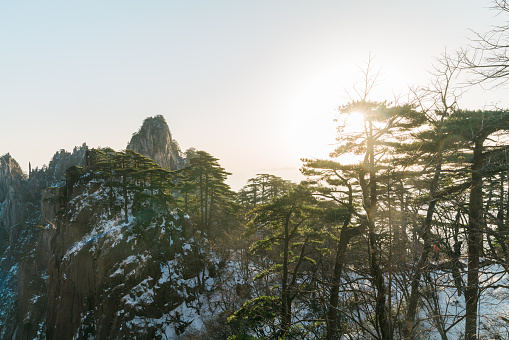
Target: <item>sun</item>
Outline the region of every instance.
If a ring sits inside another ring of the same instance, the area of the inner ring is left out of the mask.
[[[347,114],[344,114],[343,117],[339,117],[338,120],[339,123],[344,124],[344,129],[345,133],[360,133],[364,131],[365,127],[365,118],[363,113],[361,112],[354,111]]]
[[[364,131],[364,115],[360,112],[352,112],[346,115],[338,114],[337,108],[345,101],[343,83],[339,81],[337,72],[324,71],[304,80],[300,85],[296,86],[281,106],[282,110],[281,114],[282,120],[281,138],[285,149],[291,157],[298,159],[309,158],[328,159],[336,147],[336,140],[339,136],[338,124],[345,124],[345,132],[356,133]]]

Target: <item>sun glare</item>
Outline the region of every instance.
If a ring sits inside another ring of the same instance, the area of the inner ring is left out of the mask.
[[[345,132],[348,133],[359,133],[363,131],[364,131],[365,125],[364,114],[360,112],[355,112],[355,111],[348,114],[343,118],[343,122],[345,127]]]
[[[286,116],[284,133],[282,136],[284,140],[285,147],[288,151],[290,156],[297,159],[304,158],[311,158],[326,159],[330,157],[330,153],[336,148],[336,139],[338,132],[337,127],[340,125],[344,126],[343,133],[362,133],[364,130],[364,117],[362,113],[358,112],[353,112],[347,115],[341,115],[338,118],[332,103],[328,106],[323,104],[324,101],[309,97],[300,98],[294,102]],[[347,155],[341,157],[341,161],[347,163],[357,163],[359,160],[356,155]],[[338,119],[334,123],[334,117]]]
[[[333,120],[335,115],[334,108],[337,107],[337,96],[332,81],[327,79],[315,79],[301,86],[285,104],[284,111],[284,143],[291,156],[298,159],[303,158],[328,158],[329,154],[333,149],[333,145],[336,135],[336,126]]]

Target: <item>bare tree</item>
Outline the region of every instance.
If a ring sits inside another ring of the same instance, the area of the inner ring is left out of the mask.
[[[411,291],[408,301],[408,307],[406,315],[406,321],[404,334],[406,339],[410,339],[412,336],[419,298],[419,289],[421,277],[426,270],[428,258],[432,248],[431,231],[433,217],[438,200],[437,194],[439,190],[440,179],[442,175],[444,146],[445,140],[443,129],[444,124],[448,117],[457,107],[457,100],[460,95],[454,85],[454,82],[460,69],[460,59],[454,59],[445,53],[438,61],[433,73],[434,78],[430,86],[418,89],[412,91],[415,97],[414,101],[419,109],[424,113],[427,121],[436,137],[431,143],[434,144],[433,151],[429,165],[433,172],[433,176],[430,184],[425,218],[420,229],[420,238],[423,240],[422,251],[416,264],[415,269],[411,281]]]
[[[490,82],[494,85],[507,85],[509,81],[509,20],[505,23],[500,25],[494,25],[491,31],[485,33],[473,32],[475,36],[470,46],[459,53],[463,60],[463,67],[470,70],[474,76],[469,83],[476,84]],[[497,15],[501,16],[509,14],[509,1],[505,0],[494,0],[491,8],[497,12]]]

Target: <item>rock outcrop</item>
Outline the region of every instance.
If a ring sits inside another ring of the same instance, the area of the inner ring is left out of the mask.
[[[143,124],[138,132],[134,133],[129,143],[126,148],[133,150],[143,155],[152,159],[162,167],[168,170],[175,170],[179,168],[182,162],[181,152],[177,142],[172,138],[170,130],[163,116],[159,115],[154,117],[149,117],[144,120]]]
[[[23,184],[25,177],[18,163],[8,154],[0,157],[0,229],[3,237],[1,237],[2,241],[7,243],[12,239],[13,235],[12,226],[22,224],[25,218],[26,211],[24,210],[25,196],[23,188]]]
[[[92,173],[86,173],[73,185],[72,194],[67,194],[62,206],[56,209],[48,208],[43,211],[63,211],[57,216],[55,233],[52,242],[52,253],[48,265],[47,296],[47,313],[46,335],[48,339],[87,339],[91,336],[100,339],[173,339],[199,318],[199,314],[205,312],[203,294],[213,283],[212,274],[217,264],[206,261],[200,249],[189,236],[185,214],[174,211],[147,208],[126,220],[122,210],[124,206],[122,189],[111,186],[105,180],[95,179]],[[132,203],[130,199],[127,209],[132,212]],[[152,200],[147,189],[147,203]]]
[[[42,194],[40,210],[41,214],[41,225],[37,226],[35,246],[20,260],[18,275],[18,304],[19,324],[16,338],[23,339],[45,339],[46,327],[47,306],[46,289],[46,282],[48,275],[48,262],[52,253],[51,250],[51,240],[56,232],[55,227],[58,213],[63,213],[60,209],[61,205],[62,188],[58,187],[53,187],[44,190]]]
[[[87,146],[83,144],[71,153],[60,149],[43,169],[31,169],[26,176],[13,158],[6,154],[0,160],[0,339],[173,339],[187,331],[203,328],[205,315],[214,314],[212,289],[215,285],[220,262],[216,256],[204,252],[205,239],[191,227],[188,217],[180,211],[170,209],[165,200],[158,202],[165,194],[139,180],[152,177],[135,175],[128,186],[121,179],[125,174],[116,177],[114,168],[98,171]],[[162,116],[157,116],[146,119],[138,132],[134,134],[127,148],[149,157],[168,170],[176,170],[184,164],[179,147]],[[140,185],[137,191],[126,192],[136,185]],[[160,174],[173,174],[161,170]]]
[[[27,238],[31,239],[22,226],[27,216],[27,207],[25,203],[27,196],[24,190],[24,182],[26,178],[17,162],[8,154],[0,157],[0,308],[0,339],[15,333],[17,316],[16,301],[18,267],[18,262],[23,245]]]
[[[50,241],[53,231],[52,224],[56,216],[56,212],[51,212],[47,205],[50,200],[57,200],[60,188],[44,191],[49,187],[57,186],[65,181],[65,170],[73,165],[82,165],[87,147],[84,143],[81,147],[76,147],[72,153],[61,150],[55,154],[48,166],[38,169],[30,169],[28,176],[24,174],[19,165],[8,153],[0,158],[0,339],[37,338],[38,331],[42,339],[45,323],[45,308],[40,306],[45,300],[45,278],[47,271],[47,262],[49,258]]]
[[[47,168],[45,170],[45,175],[48,187],[53,186],[60,185],[65,178],[67,169],[72,166],[76,166],[83,167],[85,158],[86,151],[88,150],[88,146],[84,143],[78,147],[74,147],[73,152],[68,152],[62,149],[56,152],[49,163]]]

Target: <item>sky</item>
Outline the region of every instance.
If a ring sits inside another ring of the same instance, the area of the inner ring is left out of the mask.
[[[211,153],[226,170],[233,173],[227,181],[236,191],[258,173],[268,173],[296,181],[300,180],[301,158],[324,158],[334,149],[336,108],[347,103],[353,85],[360,80],[360,70],[372,55],[376,68],[382,70],[371,99],[388,100],[406,93],[409,85],[424,85],[429,81],[431,65],[444,51],[453,52],[469,44],[473,31],[486,32],[494,25],[507,19],[490,10],[490,1],[439,0],[417,1],[410,0],[312,1],[287,0],[227,1],[155,1],[22,1],[0,1],[0,155],[9,152],[27,172],[29,162],[35,167],[47,164],[57,150],[70,149],[85,142],[91,147],[111,147],[118,150],[123,149],[146,117],[160,115],[165,117],[173,136],[184,150],[191,147]],[[506,89],[486,90],[478,88],[466,93],[460,101],[460,107],[476,109],[495,103],[509,108],[509,98],[504,100]]]

